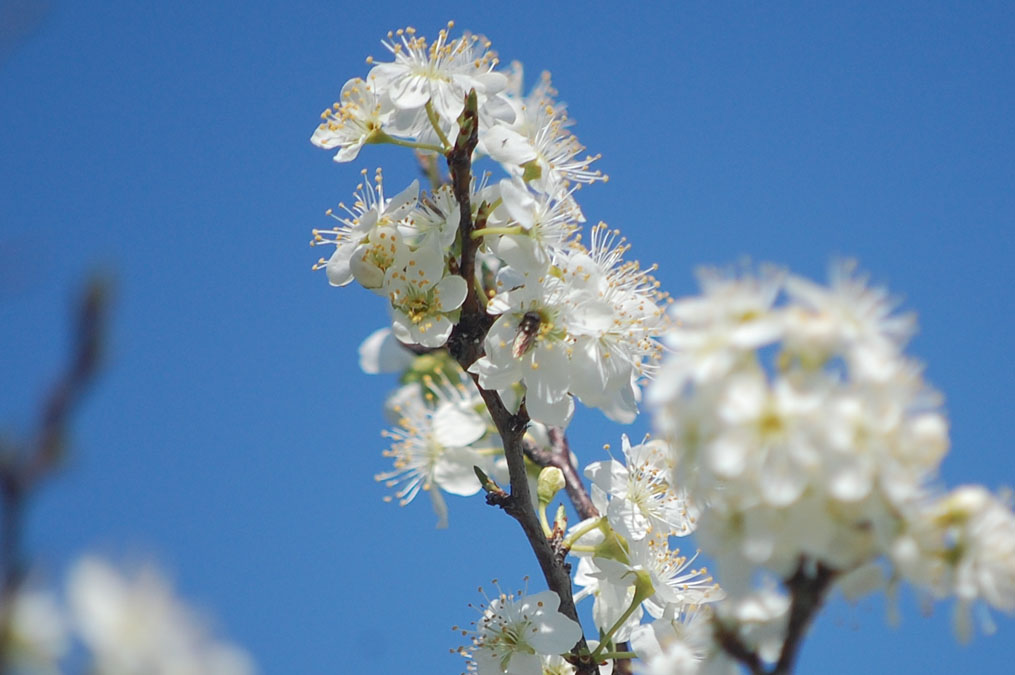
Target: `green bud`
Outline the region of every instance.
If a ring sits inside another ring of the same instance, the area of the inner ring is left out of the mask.
[[[557,493],[565,486],[565,481],[563,473],[558,467],[545,467],[540,471],[537,483],[537,492],[540,505],[549,504]]]
[[[562,532],[566,532],[567,528],[567,516],[564,504],[559,504],[554,521],[555,528],[559,529]]]
[[[478,466],[473,467],[475,473],[481,484],[482,489],[488,494],[506,494],[503,489]]]

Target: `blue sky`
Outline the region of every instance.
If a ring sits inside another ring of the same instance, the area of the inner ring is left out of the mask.
[[[549,69],[583,141],[612,179],[578,194],[587,216],[623,229],[643,263],[659,262],[662,285],[676,297],[694,291],[694,267],[751,257],[822,279],[832,257],[851,256],[920,315],[921,331],[911,347],[947,400],[954,447],[942,470],[943,483],[981,482],[992,488],[1015,483],[1015,368],[1012,357],[1015,233],[1015,12],[1008,3],[779,3],[661,3],[622,11],[617,4],[494,3],[457,8],[418,2],[160,3],[8,1],[0,43],[0,358],[6,385],[0,393],[0,426],[28,429],[37,400],[63,364],[70,301],[91,269],[115,275],[117,294],[107,370],[78,415],[69,464],[33,505],[27,545],[43,571],[54,577],[83,551],[157,558],[171,571],[183,595],[216,614],[225,634],[247,647],[266,673],[394,672],[447,673],[463,670],[450,626],[475,620],[476,587],[498,577],[511,588],[537,569],[515,524],[475,499],[450,498],[451,528],[439,532],[425,500],[403,509],[382,502],[382,400],[394,381],[359,373],[355,350],[362,338],[387,321],[383,307],[366,290],[332,288],[309,267],[321,252],[307,247],[311,228],[325,226],[324,210],[349,197],[363,168],[384,166],[389,186],[405,184],[414,170],[402,153],[368,147],[352,165],[336,165],[307,139],[347,78],[366,74],[365,56],[384,56],[379,41],[388,30],[411,24],[431,36],[448,20],[488,36],[504,61],[522,60],[530,81]],[[882,599],[829,605],[804,649],[799,672],[1000,672],[1010,669],[1015,620],[998,616],[999,635],[959,648],[950,632],[948,605],[937,605],[928,619],[907,595],[900,628],[887,626]],[[601,445],[647,429],[643,420],[625,430],[588,411],[571,426],[572,441],[583,461],[598,459]]]

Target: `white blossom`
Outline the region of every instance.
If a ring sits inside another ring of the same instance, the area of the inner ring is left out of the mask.
[[[528,99],[513,99],[515,115],[513,124],[499,124],[483,132],[483,149],[495,160],[501,163],[510,174],[531,184],[537,191],[559,199],[569,199],[570,186],[574,183],[585,184],[608,180],[600,171],[589,168],[600,156],[579,157],[585,149],[570,130],[571,122],[567,115],[565,107],[554,100],[555,92],[549,82],[549,74],[545,75]]]
[[[542,657],[568,653],[581,637],[581,627],[559,611],[560,599],[556,592],[548,590],[533,595],[501,593],[490,601],[476,625],[471,649],[463,651],[473,660],[479,675],[537,675],[543,672]]]
[[[157,571],[149,567],[140,568],[132,574],[124,575],[99,558],[87,556],[77,562],[69,574],[68,589],[70,609],[77,632],[94,658],[94,670],[105,675],[246,675],[255,671],[246,653],[229,644],[215,641],[198,615],[175,598],[167,582]]]
[[[651,623],[639,625],[631,634],[630,644],[641,660],[641,667],[635,670],[644,675],[731,675],[741,672],[733,660],[723,654],[714,640],[713,611],[711,606],[691,607],[683,612],[669,611]]]
[[[665,297],[656,290],[657,284],[650,274],[654,267],[644,271],[637,262],[623,261],[623,255],[630,247],[616,230],[610,231],[604,223],[591,228],[590,244],[587,249],[576,247],[559,257],[557,263],[569,292],[568,301],[573,308],[568,329],[575,342],[572,352],[573,368],[570,390],[587,405],[598,408],[616,422],[631,423],[637,415],[640,396],[639,379],[655,370],[661,351],[656,338],[663,333],[665,325],[662,303]]]
[[[12,602],[10,608],[0,605],[0,609],[8,619],[7,632],[0,644],[0,652],[3,656],[7,667],[14,666],[15,673],[58,673],[60,662],[67,652],[70,645],[70,625],[64,611],[53,592],[30,584],[24,584],[13,593],[6,593],[3,602]]]
[[[340,226],[325,230],[314,229],[312,245],[330,244],[337,248],[328,260],[322,259],[315,265],[315,269],[325,268],[330,283],[334,286],[345,286],[354,279],[354,264],[360,266],[360,274],[373,280],[372,288],[377,288],[383,279],[383,272],[379,278],[371,271],[392,266],[405,257],[406,252],[396,229],[394,235],[389,236],[395,225],[410,213],[416,204],[418,196],[418,181],[413,181],[407,188],[390,200],[384,197],[381,176],[379,170],[375,179],[376,187],[367,181],[357,186],[355,202],[351,208],[339,204],[349,217],[339,217],[329,209],[327,214],[339,222]],[[378,227],[384,234],[383,240],[378,233],[370,237]]]
[[[325,149],[340,148],[334,157],[335,162],[347,162],[355,159],[363,145],[382,138],[385,126],[389,126],[397,111],[385,92],[378,94],[371,83],[358,78],[353,78],[346,82],[342,89],[339,102],[321,114],[322,121],[310,139],[313,144]]]
[[[673,448],[674,482],[684,487],[693,501],[707,506],[698,526],[703,549],[717,559],[724,586],[737,596],[747,592],[753,568],[764,568],[786,579],[804,558],[845,573],[887,553],[914,504],[920,503],[949,443],[939,397],[922,379],[920,367],[900,352],[913,319],[892,316],[885,292],[866,289],[865,280],[853,276],[850,265],[833,268],[833,287],[830,291],[767,267],[756,277],[746,270],[734,279],[714,272],[702,274],[703,295],[673,303],[674,325],[664,340],[671,351],[650,391],[658,429]]]
[[[909,530],[901,535],[893,545],[892,558],[907,580],[939,597],[954,596],[957,601],[954,618],[956,635],[963,642],[968,642],[972,633],[971,609],[979,602],[1010,614],[1015,614],[1015,515],[1010,504],[1002,501],[980,486],[962,486],[945,495],[927,503],[911,518]],[[988,623],[985,628],[989,631],[994,628]]]
[[[476,391],[459,380],[455,382],[439,373],[401,387],[398,396],[399,403],[392,410],[398,417],[398,426],[384,434],[395,442],[383,455],[393,459],[394,470],[377,474],[376,479],[389,487],[398,487],[395,496],[403,506],[412,501],[421,490],[428,492],[438,517],[438,527],[447,527],[447,508],[440,491],[462,496],[474,495],[481,487],[474,471],[475,466],[492,471],[491,452],[484,452],[474,445],[488,435],[488,422],[476,409],[482,404]]]
[[[506,390],[520,382],[525,385],[525,401],[530,418],[551,426],[566,427],[573,413],[574,404],[568,392],[571,374],[569,337],[566,329],[573,307],[566,303],[566,288],[558,278],[548,273],[540,274],[534,270],[522,281],[512,269],[499,272],[498,282],[509,289],[492,299],[487,311],[501,313],[485,338],[485,356],[475,362],[469,371],[478,374],[480,386],[501,391]]]
[[[394,57],[395,61],[375,64],[368,75],[379,91],[386,91],[394,106],[402,110],[421,110],[429,101],[443,120],[455,120],[463,109],[465,95],[473,88],[482,96],[497,94],[506,87],[507,77],[493,69],[497,66],[496,54],[489,51],[489,42],[479,36],[467,35],[451,40],[448,32],[454,25],[450,22],[447,28],[440,31],[436,40],[430,43],[411,27],[388,33],[388,40],[381,42]]]
[[[406,344],[419,344],[430,349],[442,346],[450,334],[453,326],[452,318],[457,318],[457,312],[466,298],[467,284],[463,277],[448,274],[443,254],[436,246],[436,242],[431,242],[415,250],[403,268],[390,268],[385,281],[384,290],[389,299],[393,317],[392,328],[394,336]]]
[[[622,435],[622,451],[625,463],[612,460],[590,463],[585,470],[586,477],[593,481],[593,498],[600,511],[606,513],[613,528],[629,539],[640,540],[650,533],[684,535],[693,531],[695,512],[688,506],[685,493],[671,486],[672,468],[672,453],[666,443],[660,440],[647,441],[632,447],[627,435]]]

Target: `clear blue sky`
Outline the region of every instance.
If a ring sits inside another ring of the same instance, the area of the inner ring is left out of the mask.
[[[118,283],[108,369],[76,419],[72,460],[30,511],[29,551],[52,576],[83,550],[158,557],[171,571],[184,595],[215,613],[228,636],[248,648],[266,673],[398,672],[453,673],[463,669],[450,626],[475,620],[476,587],[497,576],[510,588],[537,569],[515,524],[480,501],[450,497],[451,528],[440,532],[424,499],[403,510],[384,502],[372,475],[384,469],[381,404],[393,381],[359,373],[354,348],[387,317],[376,297],[358,288],[333,289],[309,267],[321,251],[308,248],[311,228],[327,225],[323,210],[349,198],[360,169],[383,165],[392,187],[413,173],[403,154],[368,147],[352,165],[336,165],[307,139],[347,78],[363,74],[385,31],[410,24],[431,35],[449,19],[490,37],[504,60],[522,60],[531,81],[549,69],[585,143],[612,180],[579,193],[587,216],[623,229],[643,263],[658,262],[663,286],[676,296],[694,291],[693,268],[751,257],[822,279],[831,257],[849,255],[920,314],[921,331],[912,348],[947,399],[954,447],[942,470],[945,483],[1015,484],[1015,365],[1012,357],[1015,233],[1015,11],[1009,3],[779,3],[660,3],[622,11],[617,3],[511,2],[453,9],[446,3],[75,2],[11,0],[0,6],[0,400],[0,426],[25,428],[65,356],[68,301],[90,269],[112,270]],[[1015,657],[1015,620],[999,618],[1000,635],[956,647],[945,604],[926,619],[906,596],[901,628],[887,627],[880,597],[853,607],[837,600],[822,616],[803,653],[800,672],[1008,672]],[[586,412],[572,426],[572,438],[583,462],[599,458],[602,443],[617,443],[622,429]]]

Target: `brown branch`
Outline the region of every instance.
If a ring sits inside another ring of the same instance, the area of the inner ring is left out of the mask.
[[[481,308],[475,289],[475,255],[479,244],[471,238],[473,228],[471,198],[471,169],[472,155],[478,142],[479,121],[477,108],[478,104],[475,91],[471,89],[465,100],[465,107],[458,120],[459,132],[455,145],[447,154],[447,158],[453,193],[460,208],[460,223],[459,228],[462,252],[459,262],[459,273],[467,282],[469,291],[462,308],[463,315],[479,313]]]
[[[735,628],[725,623],[716,615],[713,619],[714,625],[714,636],[717,643],[728,655],[748,668],[752,675],[767,675],[762,660],[758,654],[742,642],[736,633]]]
[[[837,572],[819,563],[814,563],[802,558],[793,576],[785,582],[791,593],[791,605],[786,638],[782,647],[779,659],[771,673],[775,675],[787,675],[792,672],[804,636],[815,616],[822,606],[832,584],[838,576]]]
[[[483,342],[493,322],[480,301],[476,287],[475,260],[478,242],[473,240],[471,234],[485,219],[482,208],[474,224],[470,199],[472,154],[478,141],[477,99],[474,91],[470,91],[458,121],[459,131],[454,147],[446,154],[453,191],[460,208],[460,226],[461,254],[457,262],[457,272],[467,283],[467,294],[461,310],[461,315],[448,340],[447,349],[465,371],[483,354]],[[555,591],[560,599],[559,611],[581,625],[573,599],[569,565],[556,553],[543,531],[533,505],[525,464],[523,441],[525,430],[530,420],[523,404],[517,413],[510,413],[497,392],[483,389],[474,373],[473,378],[502,439],[510,480],[510,494],[488,493],[488,502],[499,506],[519,523],[536,557],[549,589]],[[598,666],[588,658],[588,648],[583,635],[572,651],[571,659],[580,675],[595,675]]]
[[[793,575],[782,583],[791,594],[790,614],[787,625],[786,634],[778,661],[767,671],[763,661],[753,649],[744,644],[736,633],[735,624],[731,627],[716,617],[714,632],[717,643],[730,656],[748,668],[753,675],[789,675],[793,670],[804,637],[815,616],[822,606],[832,585],[840,573],[817,562],[801,558]]]

